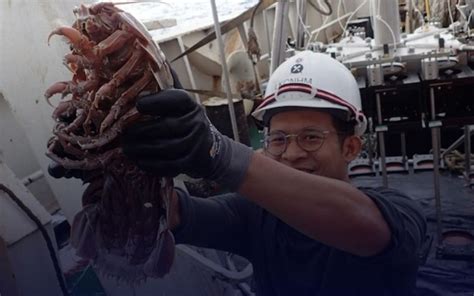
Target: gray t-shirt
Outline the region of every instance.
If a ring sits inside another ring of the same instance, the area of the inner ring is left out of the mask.
[[[220,195],[205,199],[192,197],[177,188],[181,210],[181,224],[174,232],[177,243],[182,243],[232,252],[246,258],[253,264],[256,292],[258,296],[277,295],[342,295],[346,296],[355,295],[401,295],[406,296],[413,295],[418,267],[418,251],[426,234],[426,220],[416,203],[405,195],[393,189],[381,188],[359,188],[376,203],[392,231],[391,243],[382,253],[372,257],[363,258],[339,250],[305,236],[260,207],[252,203],[245,198],[235,193]]]

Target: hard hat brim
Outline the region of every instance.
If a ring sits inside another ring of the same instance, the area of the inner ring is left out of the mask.
[[[292,99],[275,101],[262,108],[257,108],[251,115],[256,119],[262,122],[265,111],[279,108],[277,109],[288,107],[289,111],[294,110],[289,107],[292,107],[306,108],[317,111],[322,108],[324,113],[324,109],[338,109],[343,111],[350,112],[348,108],[344,106],[335,104],[320,98],[316,97],[310,100],[306,99],[296,100]]]

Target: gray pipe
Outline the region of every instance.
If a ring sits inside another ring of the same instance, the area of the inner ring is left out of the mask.
[[[235,141],[240,142],[235,112],[234,108],[230,82],[229,73],[226,61],[224,46],[223,40],[216,7],[215,0],[211,0],[211,3],[214,21],[215,30],[220,53],[221,62],[223,69],[225,81],[225,90],[227,94],[229,113],[230,116],[234,139]]]
[[[307,16],[306,9],[307,11],[307,0],[297,0],[296,6],[297,6],[296,10],[297,14],[296,19],[296,24],[298,24],[294,27],[297,28],[296,36],[297,36],[296,44],[296,48],[297,50],[301,50],[305,49],[306,26]]]
[[[275,22],[272,46],[270,74],[285,60],[286,52],[286,46],[289,28],[287,20],[288,15],[289,11],[289,0],[279,0],[277,5]]]

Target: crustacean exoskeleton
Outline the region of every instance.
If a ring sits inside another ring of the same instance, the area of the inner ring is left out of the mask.
[[[169,271],[174,257],[174,239],[168,227],[169,200],[171,196],[172,180],[148,174],[140,170],[123,156],[119,144],[119,137],[126,125],[141,118],[135,107],[136,98],[145,93],[155,92],[171,87],[174,82],[164,55],[140,22],[111,3],[101,3],[90,6],[82,5],[74,10],[77,19],[71,27],[59,27],[48,36],[48,44],[54,35],[63,35],[70,44],[71,51],[64,56],[63,63],[72,73],[71,80],[54,83],[44,92],[49,104],[50,97],[60,94],[61,100],[53,112],[56,125],[48,145],[47,155],[65,168],[83,171],[88,188],[83,195],[83,210],[75,216],[71,234],[71,242],[80,256],[91,259],[100,271],[132,283],[137,283],[149,277],[161,277]]]

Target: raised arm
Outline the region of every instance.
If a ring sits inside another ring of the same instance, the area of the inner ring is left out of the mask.
[[[170,90],[138,100],[137,110],[154,118],[131,128],[124,136],[124,152],[143,169],[152,172],[174,176],[180,172],[196,177],[203,177],[213,179],[233,191],[237,191],[253,202],[261,206],[301,232],[312,238],[350,253],[361,256],[370,256],[381,252],[390,242],[391,232],[378,208],[370,198],[349,183],[309,174],[288,167],[253,151],[248,147],[235,142],[220,134],[209,122],[203,109],[199,106],[184,91]]]
[[[390,243],[390,231],[380,211],[371,199],[362,192],[352,185],[346,182],[310,174],[296,170],[259,154],[254,154],[246,175],[239,189],[240,193],[261,206],[301,232],[310,237],[329,245],[359,256],[370,256],[381,252]]]

